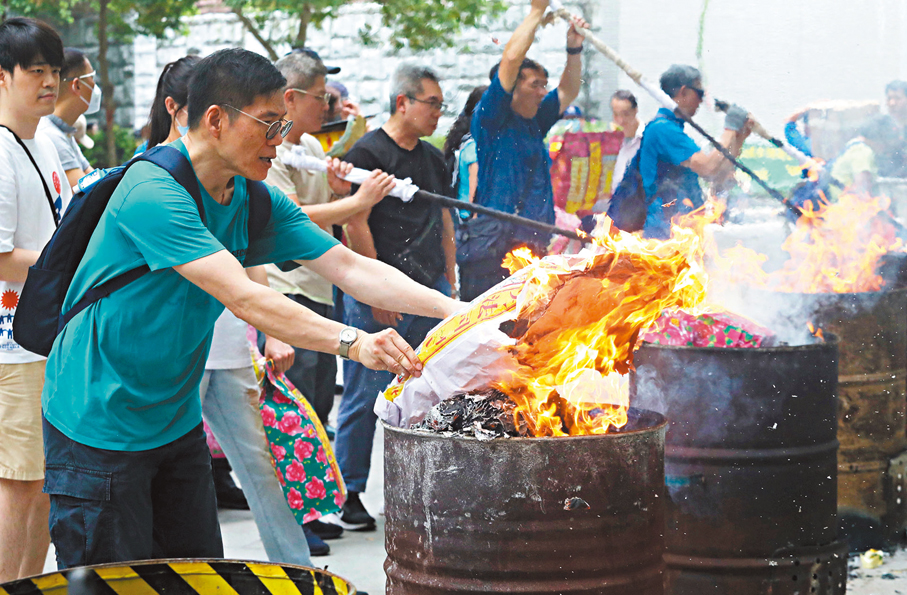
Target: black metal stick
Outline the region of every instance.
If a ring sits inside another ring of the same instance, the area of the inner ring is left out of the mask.
[[[576,232],[516,215],[502,212],[497,210],[418,189],[414,196],[414,199],[431,201],[445,207],[466,210],[476,213],[489,216],[518,225],[547,233],[560,235],[586,243],[592,243],[590,238],[581,236]]]

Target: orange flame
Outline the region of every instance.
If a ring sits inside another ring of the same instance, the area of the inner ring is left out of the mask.
[[[721,276],[721,283],[741,283],[771,290],[804,293],[846,293],[879,291],[885,284],[878,271],[879,260],[886,254],[904,250],[903,242],[896,236],[895,228],[886,212],[890,202],[887,197],[873,197],[845,192],[833,204],[807,205],[793,232],[781,246],[791,256],[781,269],[767,273],[763,267],[768,257],[751,249],[740,246],[719,254],[710,250],[709,258],[716,276]]]
[[[523,248],[508,254],[504,264],[512,271],[528,267],[527,280],[517,301],[516,345],[508,349],[514,364],[492,386],[516,401],[516,421],[525,420],[533,436],[557,436],[604,433],[627,424],[628,398],[627,374],[632,366],[632,355],[639,332],[656,320],[664,308],[679,307],[691,310],[700,305],[706,294],[707,276],[702,265],[703,247],[698,230],[675,227],[670,241],[647,240],[623,232],[596,238],[594,247],[573,256],[540,260]]]
[[[824,341],[824,335],[822,329],[812,324],[812,322],[808,322],[807,327],[811,335],[823,341]]]

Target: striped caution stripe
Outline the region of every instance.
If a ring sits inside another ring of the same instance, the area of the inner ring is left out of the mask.
[[[165,562],[144,562],[127,565],[108,565],[85,568],[79,584],[68,593],[71,570],[14,581],[0,585],[0,595],[263,595],[355,595],[355,590],[342,579],[327,572],[300,567],[251,562],[174,560]]]

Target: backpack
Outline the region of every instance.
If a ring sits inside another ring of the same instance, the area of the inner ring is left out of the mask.
[[[176,148],[160,145],[135,157],[124,165],[97,174],[93,172],[78,182],[79,193],[73,197],[59,226],[34,265],[30,267],[13,323],[14,340],[28,351],[45,356],[49,354],[55,338],[75,315],[102,298],[134,281],[150,271],[146,264],[128,271],[90,289],[68,312],[63,312],[63,303],[75,273],[84,256],[90,239],[114,191],[128,169],[137,162],[146,161],[165,169],[194,199],[203,223],[205,222],[205,213],[197,179],[190,161]],[[247,180],[249,199],[248,237],[250,242],[261,235],[271,216],[271,200],[267,187],[261,182]]]
[[[628,232],[635,232],[640,231],[644,228],[647,215],[648,202],[640,170],[640,162],[645,136],[644,129],[639,148],[627,166],[623,177],[617,187],[613,191],[608,207],[607,215],[618,229]]]

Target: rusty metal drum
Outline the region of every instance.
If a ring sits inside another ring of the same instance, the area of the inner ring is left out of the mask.
[[[656,413],[631,409],[629,424],[620,432],[603,435],[555,438],[511,438],[480,441],[473,438],[447,436],[385,426],[386,575],[389,595],[492,593],[551,594],[659,595],[663,593],[664,514],[663,509],[665,419]]]
[[[635,371],[631,377],[631,404],[660,411],[670,420],[666,440],[666,534],[667,592],[672,595],[715,593],[794,595],[808,584],[807,593],[843,595],[846,581],[846,544],[839,542],[836,501],[837,452],[836,427],[837,343],[833,336],[828,342],[805,346],[744,349],[673,347],[643,344],[634,356]]]
[[[907,500],[903,496],[906,485],[902,460],[907,452],[907,308],[907,289],[900,288],[881,292],[826,294],[763,293],[765,299],[781,304],[781,312],[800,312],[801,324],[806,322],[804,312],[808,312],[810,321],[839,337],[839,364],[837,425],[840,447],[838,455],[838,504],[841,527],[854,552],[871,547],[893,547],[902,541],[907,523]],[[903,262],[893,261],[897,277],[894,284],[903,280]]]

